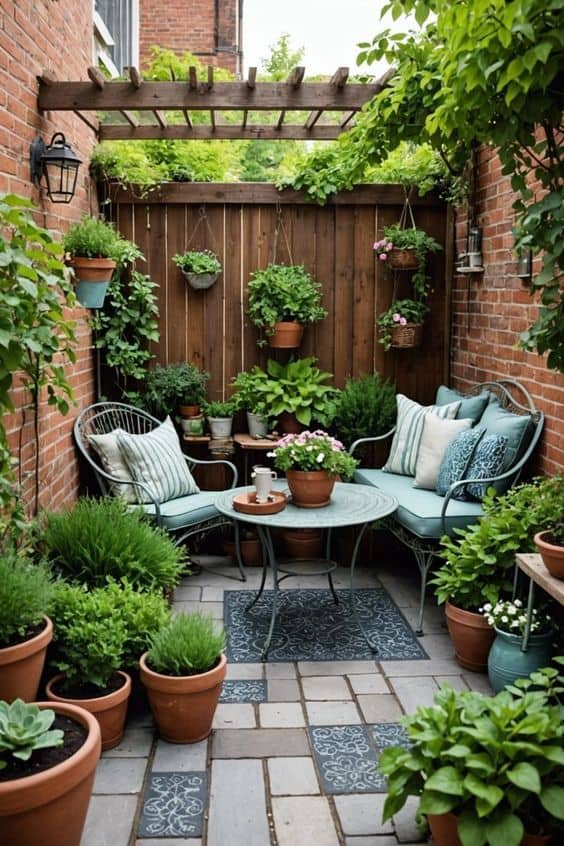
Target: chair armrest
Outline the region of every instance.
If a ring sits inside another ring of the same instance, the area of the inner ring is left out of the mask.
[[[387,438],[394,434],[396,427],[394,426],[387,432],[381,435],[377,436],[368,437],[359,439],[353,442],[349,448],[348,453],[352,456],[354,452],[358,445],[366,443],[378,442]]]
[[[96,467],[96,471],[97,475],[102,477],[113,484],[134,486],[134,488],[138,488],[144,492],[149,501],[147,504],[152,504],[155,509],[155,517],[158,525],[160,525],[161,518],[160,507],[160,501],[156,498],[151,490],[145,483],[133,480],[124,480],[110,474],[98,467]],[[127,503],[130,505],[134,506],[143,504],[141,503]]]
[[[228,467],[232,474],[232,481],[228,488],[231,489],[237,487],[238,477],[238,471],[236,467],[232,462],[222,459],[203,460],[194,458],[188,455],[183,455],[188,464],[205,465],[224,465]]]

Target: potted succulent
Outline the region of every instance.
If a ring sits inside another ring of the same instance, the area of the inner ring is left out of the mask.
[[[558,579],[564,579],[564,522],[560,521],[549,528],[537,533],[534,538],[535,544],[545,566],[552,576]]]
[[[205,389],[209,374],[190,362],[179,362],[174,364],[164,365],[157,365],[149,370],[146,375],[144,389],[141,395],[141,403],[148,412],[159,419],[163,419],[177,408],[182,417],[195,417],[199,415],[205,394]]]
[[[343,444],[322,430],[312,432],[306,431],[299,434],[288,434],[276,443],[274,450],[267,455],[273,458],[275,468],[285,471],[294,506],[307,508],[323,507],[329,504],[332,491],[337,478],[344,479],[352,477],[357,464],[356,460],[346,452]]]
[[[487,602],[481,610],[487,622],[495,631],[496,635],[488,655],[488,674],[491,686],[496,693],[519,678],[526,677],[539,668],[549,664],[551,651],[551,643],[554,632],[554,625],[549,615],[533,608],[531,616],[530,634],[526,652],[522,648],[527,622],[527,615],[519,598],[513,600],[499,601],[493,605]]]
[[[0,554],[0,698],[9,702],[18,698],[32,702],[36,696],[48,646],[52,639],[53,627],[51,620],[46,615],[53,593],[53,589],[50,574],[45,565],[36,563],[12,549],[8,549]]]
[[[411,299],[395,300],[389,308],[378,317],[376,324],[378,328],[378,339],[386,351],[392,348],[404,349],[417,347],[421,343],[423,331],[423,322],[430,309],[425,302]]]
[[[180,269],[182,273],[193,289],[198,290],[208,289],[215,283],[222,269],[221,263],[217,256],[212,251],[206,250],[200,251],[188,251],[182,254],[178,254],[174,255],[172,260]]]
[[[261,438],[267,434],[269,419],[269,411],[266,399],[267,395],[265,373],[256,365],[249,371],[241,371],[232,381],[232,386],[235,391],[231,399],[235,411],[242,411],[246,412],[249,433],[252,437]]]
[[[385,749],[380,756],[379,768],[388,780],[388,792],[383,811],[384,821],[400,811],[410,795],[419,797],[419,813],[426,815],[437,846],[538,846],[546,844],[564,819],[564,723],[561,706],[551,703],[550,689],[503,692],[492,698],[472,691],[456,692],[446,685],[435,695],[434,706],[418,708],[414,714],[403,718],[410,745]]]
[[[269,264],[265,269],[255,271],[252,275],[248,288],[248,311],[252,323],[266,334],[269,346],[276,348],[294,348],[299,347],[303,335],[304,325],[318,322],[328,315],[321,305],[320,283],[315,282],[302,265]],[[264,345],[267,341],[261,340],[258,345]]]
[[[216,401],[205,403],[204,409],[210,430],[212,439],[222,439],[229,438],[231,434],[234,410],[233,402],[229,401],[226,402]]]
[[[147,690],[151,709],[160,734],[167,741],[178,743],[195,743],[207,737],[211,732],[212,724],[227,666],[225,654],[225,631],[216,629],[212,616],[200,613],[180,613],[173,618],[170,623],[153,636],[149,650],[140,657],[140,676]]]
[[[415,227],[404,227],[399,223],[385,228],[383,238],[374,243],[374,248],[379,261],[396,270],[415,270],[411,278],[411,284],[417,297],[421,299],[427,296],[429,289],[429,281],[426,271],[427,258],[429,254],[442,249],[438,242],[424,231]]]
[[[51,703],[25,704],[19,699],[11,704],[0,701],[0,828],[3,843],[10,846],[79,846],[91,796],[95,772],[100,755],[100,729],[94,717],[82,708],[59,704],[51,707]]]

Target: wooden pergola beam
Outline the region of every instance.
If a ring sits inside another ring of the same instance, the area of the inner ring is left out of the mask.
[[[302,83],[304,78],[305,72],[305,67],[301,66],[296,66],[291,72],[287,79],[287,84],[294,88],[298,88]]]
[[[139,121],[135,115],[130,112],[126,110],[122,110],[121,115],[127,120],[131,127],[135,128],[139,126]]]
[[[183,115],[187,125],[190,129],[192,127],[192,123],[191,118],[188,111],[185,109],[181,111],[183,111]]]
[[[188,78],[189,88],[193,91],[197,89],[198,84],[197,75],[197,71],[195,66],[189,66]]]
[[[159,110],[153,110],[153,113],[158,122],[161,129],[167,128],[168,124],[165,116],[163,112]]]
[[[128,71],[131,85],[136,89],[140,88],[143,81],[142,77],[138,69],[133,66],[129,66]]]
[[[93,66],[89,66],[87,69],[88,76],[97,89],[101,91],[105,88],[106,79],[102,72],[97,68]]]
[[[125,124],[100,124],[99,135],[100,140],[237,140],[334,140],[343,132],[338,125],[330,125],[314,126],[311,130],[302,125],[283,124],[279,128],[275,125],[233,125],[219,124],[216,119],[215,129],[209,125],[193,125],[175,124],[164,127],[142,124],[135,128]]]
[[[257,67],[251,67],[248,69],[247,82],[247,87],[250,89],[254,89],[256,84]]]
[[[348,67],[339,67],[330,80],[331,85],[338,89],[342,89],[345,85],[348,79],[349,73]],[[317,110],[310,113],[305,123],[306,129],[311,129],[319,119],[324,111],[322,110]]]

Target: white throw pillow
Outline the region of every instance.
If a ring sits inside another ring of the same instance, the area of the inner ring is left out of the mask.
[[[163,424],[148,433],[140,435],[130,434],[124,432],[117,435],[118,445],[133,477],[136,481],[145,483],[160,503],[183,496],[198,493],[199,489],[188,467],[180,446],[178,436],[170,417],[167,417]],[[142,502],[150,501],[143,490],[137,489],[137,501]]]
[[[397,407],[397,415],[396,428],[387,462],[382,469],[387,472],[410,476],[414,476],[425,417],[428,413],[444,419],[454,419],[460,406],[460,401],[440,406],[433,405],[425,407],[403,395],[399,393],[396,397]]]
[[[460,432],[471,428],[472,420],[468,418],[459,420],[442,419],[432,414],[426,414],[424,418],[423,430],[417,459],[415,479],[412,487],[435,490],[439,472],[444,455],[449,444]]]
[[[124,433],[120,428],[108,433],[88,436],[88,441],[99,456],[103,469],[109,474],[119,479],[132,482],[133,478],[119,448],[116,435]],[[129,503],[137,503],[137,498],[134,485],[109,483],[112,495],[118,496]]]

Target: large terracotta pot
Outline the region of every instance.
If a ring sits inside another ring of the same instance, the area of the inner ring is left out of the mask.
[[[131,692],[131,677],[126,673],[120,670],[118,674],[124,678],[124,684],[118,689],[104,696],[87,699],[74,699],[62,696],[54,692],[53,688],[64,678],[64,674],[59,674],[53,677],[47,684],[46,691],[48,699],[54,702],[71,704],[83,708],[95,716],[100,726],[101,734],[102,750],[109,750],[118,745],[123,737],[128,700]]]
[[[96,719],[84,709],[61,703],[43,702],[38,704],[40,708],[52,708],[59,714],[69,717],[86,728],[88,732],[85,742],[76,753],[66,760],[45,771],[17,780],[0,782],[0,842],[6,846],[79,846],[90,800],[96,766],[100,757],[101,746],[99,725]]]
[[[268,343],[271,348],[291,349],[299,347],[301,343],[304,331],[304,326],[298,322],[292,321],[282,321],[274,324],[274,333],[268,336]]]
[[[521,842],[520,846],[548,846],[551,840],[551,835],[531,834],[525,833]]]
[[[213,719],[226,673],[227,665],[226,657],[222,654],[219,664],[207,672],[191,676],[170,676],[158,673],[150,669],[147,664],[147,652],[140,658],[140,677],[147,690],[152,713],[162,738],[172,743],[195,743],[207,737],[211,732]]]
[[[278,429],[283,434],[298,434],[303,431],[304,427],[297,419],[293,413],[283,412],[278,419]]]
[[[487,663],[489,651],[494,638],[494,630],[487,622],[483,615],[458,608],[447,601],[445,607],[445,612],[448,630],[455,649],[455,657],[461,666],[475,672],[485,672],[487,668]]]
[[[558,579],[564,580],[564,546],[560,546],[549,542],[547,538],[550,534],[550,531],[538,532],[534,537],[534,540],[545,566],[552,576]]]
[[[16,645],[0,649],[0,700],[11,702],[18,698],[30,703],[36,698],[40,679],[44,664],[46,651],[53,635],[53,624],[49,618],[45,617],[46,624],[43,630],[33,638]]]
[[[462,846],[458,835],[458,819],[456,815],[451,813],[436,815],[428,814],[427,818],[434,842],[436,846]]]
[[[187,418],[198,417],[201,412],[201,406],[198,404],[181,404],[178,406],[178,410],[181,417]]]
[[[263,561],[262,546],[259,537],[251,537],[249,538],[240,539],[240,548],[242,561],[245,566],[262,566]],[[225,553],[235,560],[236,556],[235,541],[224,541],[223,545]]]
[[[295,506],[305,508],[314,508],[323,507],[329,504],[331,495],[335,482],[335,477],[323,470],[310,471],[288,470],[286,474],[288,485],[292,495],[292,502]]]
[[[321,557],[322,549],[322,530],[318,529],[296,529],[294,530],[284,530],[283,535],[287,552],[291,557],[299,559],[315,559]]]

